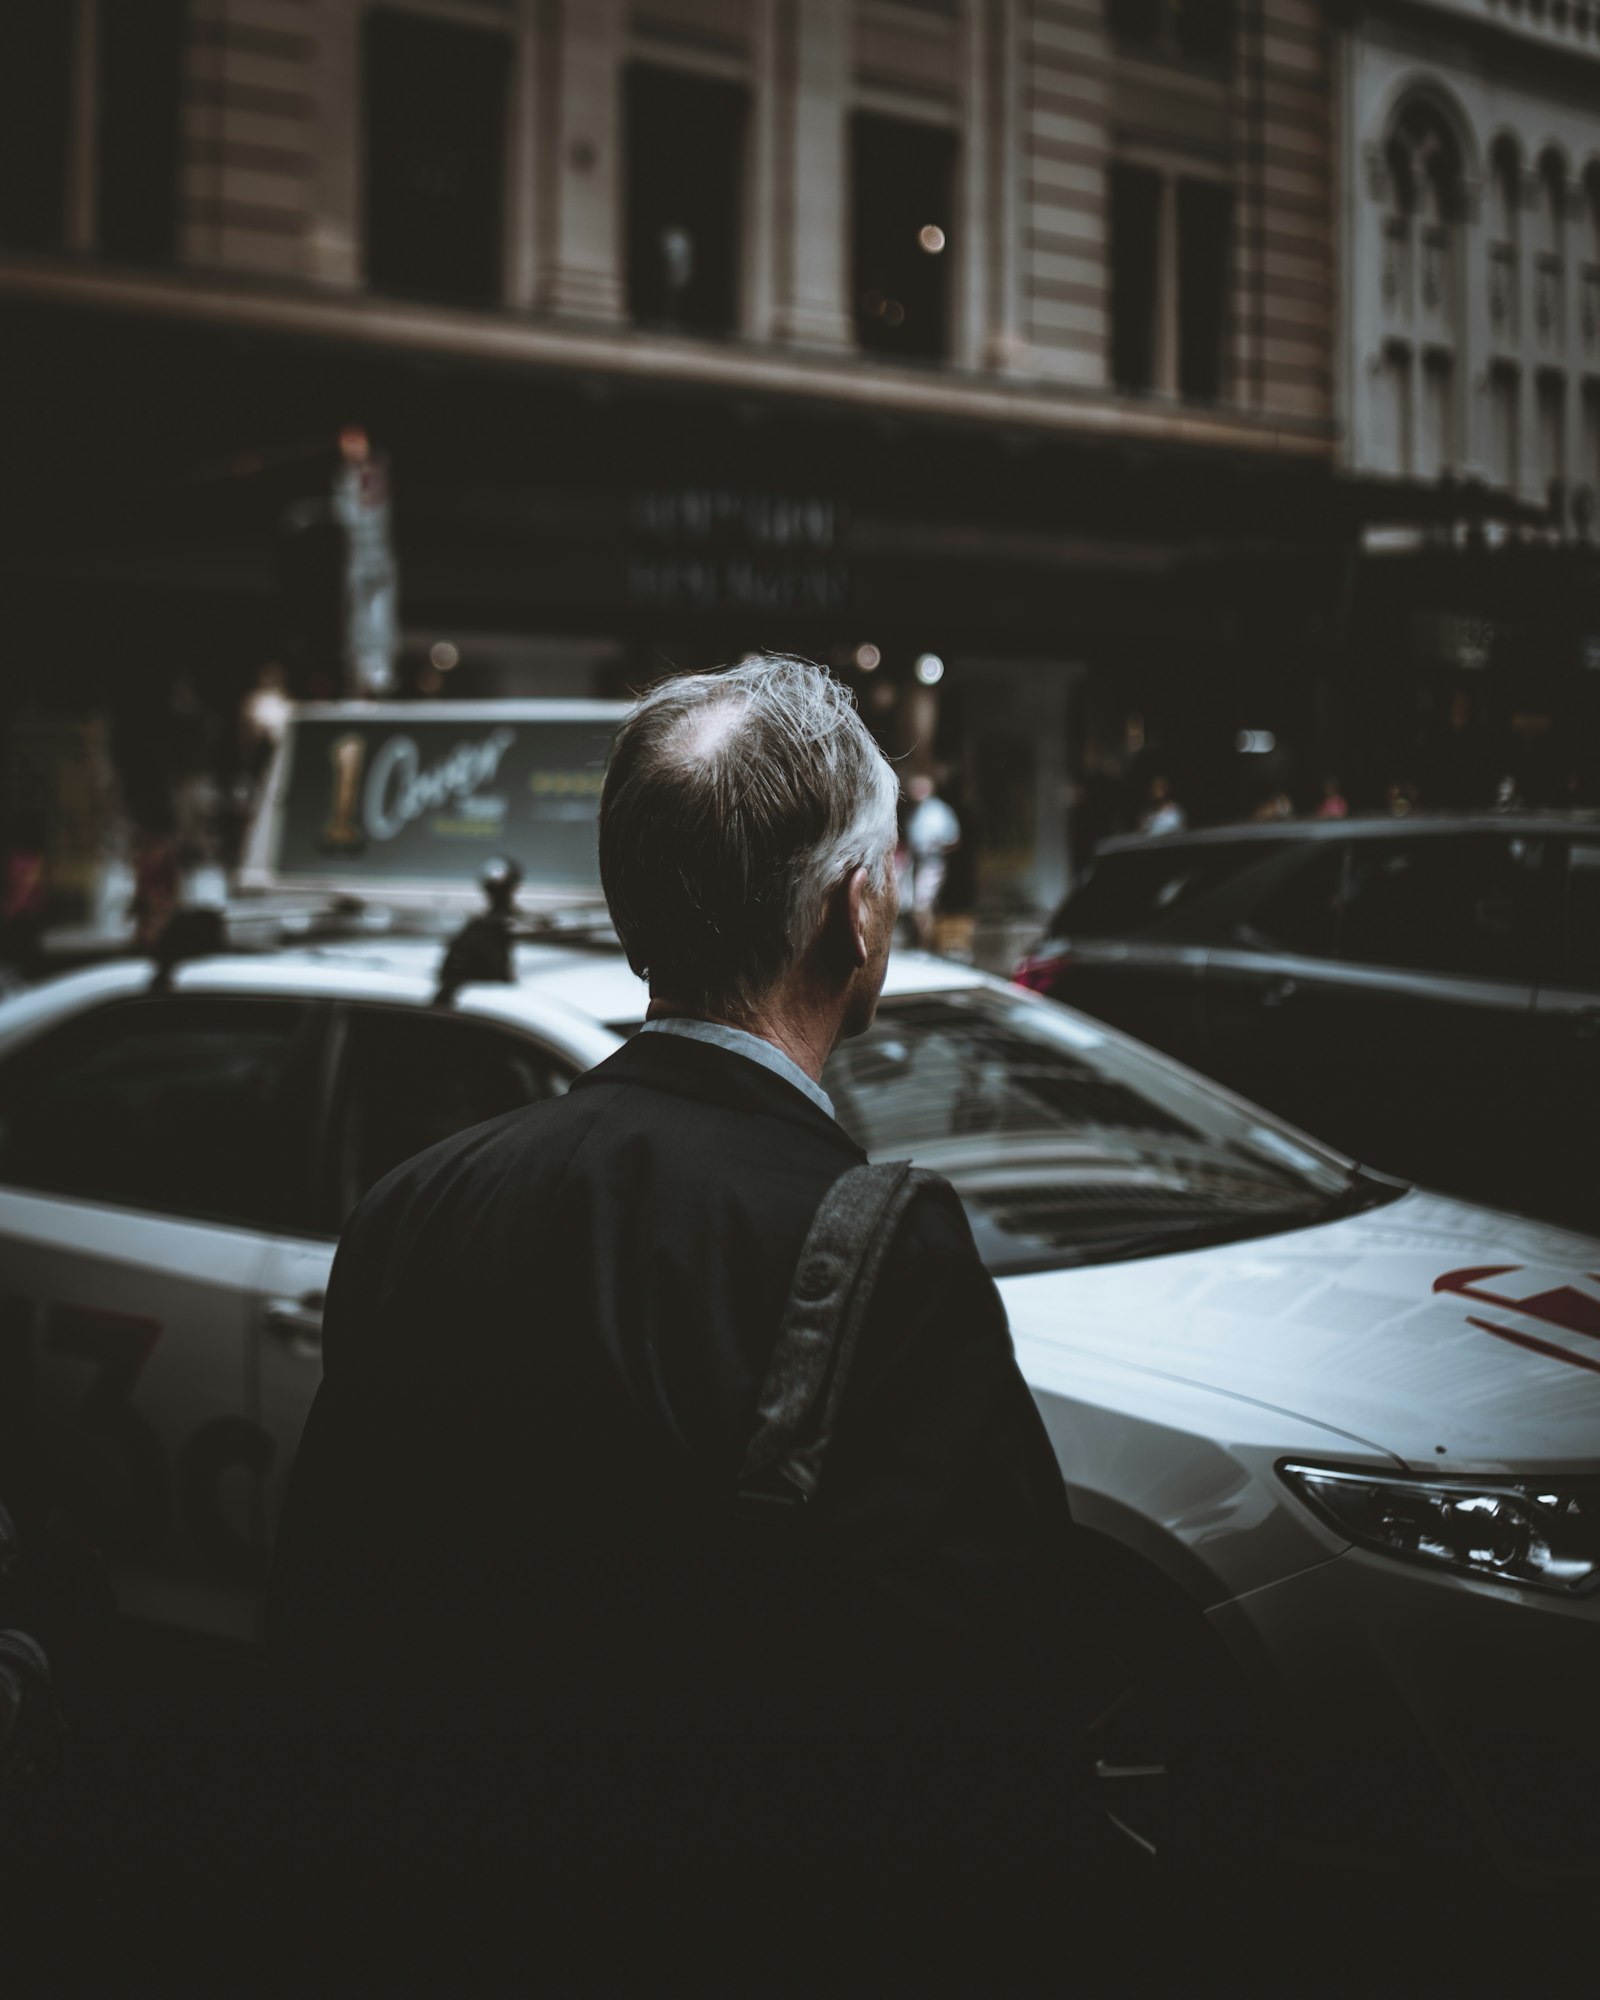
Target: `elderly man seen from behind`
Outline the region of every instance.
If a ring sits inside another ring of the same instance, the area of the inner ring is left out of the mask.
[[[610,1990],[829,1990],[969,1963],[1009,1992],[1033,1922],[1083,1938],[1099,1822],[1072,1720],[1063,1482],[957,1198],[942,1182],[919,1190],[881,1267],[805,1537],[729,1534],[735,1483],[803,1241],[822,1196],[864,1153],[834,1119],[823,1070],[834,1045],[871,1025],[895,925],[896,778],[841,686],[807,661],[758,657],[720,674],[674,678],[648,692],[618,735],[605,781],[599,838],[604,889],[625,952],[651,993],[643,1030],[558,1098],[437,1145],[378,1184],[345,1230],[326,1303],[325,1375],[291,1484],[271,1593],[272,1640],[298,1704],[329,1847],[363,1857],[325,1900],[349,1951],[388,1926],[415,1934],[421,1880],[450,1947],[521,1945],[529,1969],[575,1952]]]

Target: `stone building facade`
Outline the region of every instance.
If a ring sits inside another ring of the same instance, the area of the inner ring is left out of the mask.
[[[1218,813],[1237,804],[1236,727],[1309,728],[1330,642],[1316,612],[1338,553],[1335,32],[1316,0],[13,0],[0,85],[27,197],[0,156],[0,300],[32,386],[19,446],[31,504],[11,507],[9,555],[31,608],[22,642],[59,662],[59,686],[140,739],[127,711],[182,672],[187,701],[224,710],[273,654],[284,510],[318,489],[314,452],[360,424],[393,465],[402,608],[401,691],[424,688],[440,640],[461,660],[460,688],[500,693],[613,691],[664,658],[695,665],[751,644],[800,646],[859,676],[876,654],[871,710],[904,748],[952,768],[988,821],[996,894],[1040,906],[1163,759]],[[929,652],[946,667],[936,702],[913,668]],[[133,664],[107,670],[108,634]]]
[[[1600,719],[1591,685],[1600,666],[1596,549],[1600,495],[1600,9],[1578,0],[1436,0],[1400,5],[1359,0],[1345,10],[1340,56],[1343,339],[1340,375],[1343,466],[1366,484],[1375,555],[1368,567],[1363,655],[1411,714],[1390,713],[1391,734],[1408,734],[1439,787],[1483,801],[1504,776],[1545,803],[1593,801],[1600,771],[1584,745]]]
[[[1423,7],[1360,9],[1345,45],[1344,187],[1350,336],[1344,360],[1348,463],[1359,470],[1428,480],[1451,472],[1540,505],[1555,501],[1552,527],[1567,537],[1593,531],[1600,483],[1600,10],[1585,4],[1526,7],[1508,0],[1435,0]]]

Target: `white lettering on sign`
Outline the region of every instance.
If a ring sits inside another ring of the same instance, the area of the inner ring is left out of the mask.
[[[417,743],[403,734],[388,738],[372,758],[364,796],[364,821],[370,838],[384,841],[393,839],[404,827],[429,812],[475,793],[494,780],[501,760],[514,739],[513,730],[501,726],[477,743],[460,743],[432,768],[423,769]]]

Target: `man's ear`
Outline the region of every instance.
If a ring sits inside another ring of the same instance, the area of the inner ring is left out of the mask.
[[[867,903],[870,887],[869,870],[864,866],[858,866],[843,883],[840,898],[845,932],[849,945],[852,965],[858,968],[866,965],[870,956],[868,931],[869,921]]]

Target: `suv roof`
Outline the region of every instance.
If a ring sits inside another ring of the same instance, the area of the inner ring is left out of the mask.
[[[1116,835],[1098,843],[1096,856],[1125,852],[1170,851],[1190,846],[1259,842],[1265,845],[1346,838],[1374,838],[1412,833],[1429,836],[1454,832],[1486,831],[1544,833],[1564,829],[1600,830],[1600,810],[1554,809],[1484,810],[1421,809],[1398,815],[1386,812],[1359,813],[1340,819],[1292,819],[1264,822],[1244,822],[1172,833]]]

